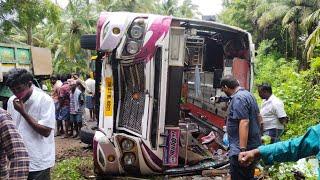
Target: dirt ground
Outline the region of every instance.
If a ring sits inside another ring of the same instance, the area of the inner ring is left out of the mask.
[[[64,136],[57,136],[56,138],[55,136],[56,150],[56,157],[57,161],[64,159],[66,159],[75,155],[77,155],[77,153],[81,153],[92,152],[88,146],[80,141],[79,137],[77,138],[64,138]],[[84,117],[84,124],[86,124],[88,119],[89,119],[89,113],[87,109],[86,109]],[[91,153],[90,156],[92,155]]]
[[[82,156],[86,155],[90,156],[92,151],[88,146],[80,141],[80,139],[68,138],[63,138],[63,136],[57,136],[59,137],[55,137],[56,147],[56,157],[57,161],[58,161],[79,155],[80,152]]]
[[[63,160],[68,159],[75,157],[92,157],[93,152],[92,151],[92,147],[90,147],[86,144],[81,142],[80,138],[74,138],[68,137],[70,138],[64,138],[64,136],[57,136],[56,138],[55,136],[56,154],[56,161],[57,163]],[[91,165],[80,164],[78,168],[81,175],[87,179],[95,179],[92,163]],[[85,124],[86,122],[87,124],[86,119],[89,119],[87,113],[85,116]]]

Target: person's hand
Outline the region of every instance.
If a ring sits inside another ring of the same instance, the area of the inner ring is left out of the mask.
[[[240,165],[246,167],[253,163],[253,162],[255,159],[259,154],[259,150],[257,149],[253,149],[253,150],[242,152],[241,151],[238,157],[238,160]]]
[[[261,136],[263,134],[264,130],[264,123],[261,123],[260,126],[260,130]]]
[[[25,112],[25,106],[22,100],[20,100],[17,98],[16,97],[13,101],[13,105],[15,109],[16,110],[21,114]]]
[[[210,97],[210,102],[213,103],[217,103],[219,101],[219,97],[217,96],[213,97]]]
[[[281,117],[283,118],[279,118],[279,122],[284,125],[286,125],[288,122],[289,118],[287,117]]]

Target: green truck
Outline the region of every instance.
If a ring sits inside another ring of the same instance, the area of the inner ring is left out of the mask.
[[[31,72],[35,76],[35,81],[44,79],[49,78],[53,71],[52,64],[51,51],[47,48],[41,48],[32,46],[7,44],[0,43],[0,107],[6,108],[6,103],[8,99],[12,94],[10,90],[6,87],[4,82],[5,80],[5,76],[8,71],[13,68],[24,68]]]

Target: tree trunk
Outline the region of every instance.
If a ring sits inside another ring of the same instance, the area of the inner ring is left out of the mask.
[[[285,37],[285,47],[286,45],[285,50],[285,59],[288,60],[288,31],[286,28]]]
[[[298,58],[297,56],[297,52],[298,46],[297,42],[298,34],[297,36],[298,26],[297,28],[298,24],[295,22],[293,22],[292,36],[292,40],[293,56],[294,58]]]
[[[29,26],[27,28],[27,44],[29,45],[33,45],[32,36],[32,28],[33,27]]]

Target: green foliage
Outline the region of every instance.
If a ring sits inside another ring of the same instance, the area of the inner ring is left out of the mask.
[[[179,6],[177,0],[168,0],[166,1],[159,1],[156,3],[155,4],[155,8],[154,13],[164,15],[170,15],[178,17],[191,18],[195,18],[195,16],[200,14],[198,11],[198,6],[193,4],[191,0],[183,0],[182,5]]]
[[[39,24],[45,20],[55,23],[57,22],[60,16],[60,11],[57,6],[53,4],[50,0],[26,0],[22,1],[18,0],[6,0],[2,5],[3,10],[2,14],[11,14],[12,19],[5,19],[4,24],[4,31],[8,34],[11,29],[14,28],[20,31],[26,32],[27,40],[26,44],[32,44],[32,30]]]
[[[313,157],[311,159],[305,158],[307,159],[302,159],[297,162],[278,163],[268,168],[269,175],[273,178],[271,179],[280,180],[293,180],[297,179],[294,176],[294,172],[299,172],[303,174],[308,180],[316,180],[317,178],[317,169],[314,162],[310,162],[313,160],[317,160]]]
[[[178,13],[179,12],[177,15],[178,17],[193,18],[197,15],[200,14],[197,10],[198,8],[198,6],[193,4],[191,0],[184,0],[182,4],[178,9]]]
[[[320,111],[320,57],[312,59],[309,70],[298,72],[298,60],[285,61],[274,49],[274,40],[266,40],[261,43],[258,50],[258,56],[255,65],[255,84],[259,84],[263,82],[268,82],[272,84],[273,92],[275,95],[284,101],[286,113],[290,119],[288,124],[285,129],[285,133],[280,139],[284,140],[299,136],[305,133],[309,127],[319,123]],[[268,171],[273,179],[277,179],[281,180],[288,179],[294,179],[292,171],[294,168],[295,163],[282,163],[272,166]],[[310,175],[309,179],[314,179],[314,176]],[[257,99],[260,99],[256,93]]]
[[[219,16],[219,18],[223,23],[239,27],[246,30],[250,32],[253,32],[253,27],[254,29],[253,22],[250,18],[250,7],[252,7],[251,4],[252,4],[250,0],[234,0],[228,4],[228,7],[224,9],[222,13]]]
[[[278,54],[277,49],[278,49],[277,42],[276,43],[275,39],[270,39],[272,40],[263,40],[259,45],[259,47],[257,51],[258,57],[259,60],[262,57],[264,57],[271,54],[271,52],[274,56],[279,57],[280,57],[280,54]]]
[[[89,68],[87,66],[87,60],[83,58],[81,60],[80,58],[77,60],[57,59],[55,62],[54,60],[54,74],[64,74],[79,73],[82,75],[84,75],[88,73],[89,72]]]
[[[320,26],[317,26],[314,31],[310,34],[305,43],[305,50],[306,58],[309,60],[312,56],[313,58],[314,52],[316,48],[320,43]]]
[[[88,167],[93,167],[93,163],[92,158],[86,157],[77,157],[75,158],[66,159],[60,162],[56,163],[56,164],[51,173],[51,179],[56,180],[62,180],[81,179],[85,179],[87,178],[83,177],[81,173],[80,174],[81,168]]]
[[[123,11],[147,13],[156,13],[166,15],[172,15],[180,17],[186,17],[191,18],[198,14],[197,9],[198,7],[193,4],[191,0],[184,0],[180,6],[177,0],[164,1],[156,0],[101,0],[97,1],[79,0],[69,0],[65,9],[61,9],[49,0],[7,0],[0,2],[0,42],[15,43],[26,43],[41,47],[46,47],[50,48],[53,54],[53,59],[54,73],[62,74],[76,72],[84,73],[89,71],[87,60],[91,58],[91,52],[80,48],[80,37],[84,34],[94,34],[96,30],[96,22],[101,11]],[[17,14],[14,16],[11,14]]]
[[[320,90],[319,81],[320,58],[314,59],[310,69],[299,73],[298,71],[298,64],[296,60],[288,62],[283,59],[279,59],[275,53],[267,55],[261,54],[263,55],[258,56],[256,63],[256,71],[255,84],[259,84],[263,82],[268,82],[272,84],[273,89],[273,93],[284,101],[286,111],[290,119],[285,132],[283,139],[291,138],[305,133],[307,128],[318,123],[319,123],[320,111]],[[258,51],[263,52],[267,45],[261,45]]]
[[[279,163],[273,166],[268,169],[269,175],[273,178],[271,179],[280,180],[295,180],[294,176],[292,172],[294,170],[293,165],[293,163]]]
[[[225,7],[224,11],[220,14],[219,19],[224,23],[243,28],[253,34],[253,39],[256,44],[265,39],[275,39],[275,40],[279,46],[278,49],[282,56],[288,58],[294,58],[299,60],[299,69],[307,69],[308,65],[306,61],[313,57],[314,52],[320,41],[320,29],[318,24],[320,17],[320,13],[319,9],[320,5],[320,0],[280,0],[229,0],[224,2]]]

